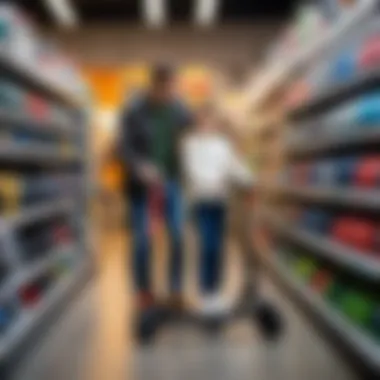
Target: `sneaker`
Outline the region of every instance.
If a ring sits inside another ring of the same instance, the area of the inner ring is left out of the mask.
[[[284,321],[278,309],[272,304],[266,301],[261,301],[256,310],[255,315],[260,330],[264,337],[268,339],[273,340],[278,338],[282,335],[284,328]]]
[[[227,317],[230,313],[232,308],[231,304],[227,298],[223,295],[219,293],[210,294],[204,295],[201,301],[198,312],[201,317],[214,319],[215,318],[222,318]]]
[[[151,342],[154,337],[159,326],[160,326],[161,316],[160,310],[155,303],[154,297],[149,293],[143,293],[139,294],[137,298],[137,308],[135,330],[136,338],[140,343],[147,344]]]

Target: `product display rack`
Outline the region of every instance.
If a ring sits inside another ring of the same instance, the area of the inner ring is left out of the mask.
[[[21,62],[8,55],[7,53],[0,50],[0,72],[2,76],[7,78],[12,81],[23,84],[27,88],[32,91],[34,91],[49,99],[73,108],[80,109],[83,104],[83,100],[72,94],[67,90],[63,89],[62,87],[48,79],[40,73]]]
[[[336,22],[326,35],[309,44],[299,51],[294,53],[288,58],[264,66],[248,89],[249,104],[254,110],[262,107],[277,90],[291,81],[311,64],[318,57],[332,51],[338,47],[343,39],[349,37],[353,31],[358,30],[359,26],[366,22],[378,8],[377,0],[364,0],[358,2],[358,5],[344,15]],[[250,93],[254,94],[251,97]]]
[[[326,337],[350,355],[350,363],[359,365],[359,369],[369,378],[380,376],[380,343],[359,327],[334,305],[329,303],[306,283],[302,282],[283,259],[281,242],[285,242],[301,252],[309,259],[327,263],[330,272],[334,267],[338,273],[344,273],[345,278],[355,278],[359,282],[363,281],[373,291],[380,290],[380,258],[374,254],[364,254],[359,250],[345,245],[333,239],[308,229],[301,222],[295,223],[282,214],[283,206],[298,204],[312,205],[315,209],[329,207],[343,212],[358,211],[379,216],[380,192],[377,188],[365,189],[348,186],[294,183],[286,177],[290,165],[296,162],[314,162],[327,157],[355,152],[362,152],[369,148],[372,153],[378,151],[380,131],[377,127],[349,129],[342,133],[332,130],[327,133],[329,124],[317,130],[321,123],[320,117],[323,113],[334,109],[344,102],[352,100],[371,91],[380,89],[378,68],[367,70],[348,80],[333,85],[320,85],[307,100],[297,106],[287,107],[285,100],[290,86],[316,67],[313,60],[327,62],[339,49],[347,46],[347,36],[354,36],[365,22],[377,17],[375,1],[365,1],[348,13],[328,34],[329,38],[318,42],[302,52],[279,70],[277,77],[270,68],[266,77],[258,82],[251,106],[254,112],[266,120],[273,112],[283,115],[275,126],[259,128],[261,137],[259,147],[266,159],[260,163],[258,172],[257,221],[254,233],[254,243],[264,266],[273,279],[287,294],[317,325],[327,332]],[[304,126],[311,123],[316,127],[313,134],[305,135]]]
[[[329,336],[339,341],[337,342],[344,345],[344,350],[356,360],[359,360],[359,365],[363,366],[368,380],[375,373],[380,373],[380,346],[376,344],[361,331],[354,326],[341,315],[330,307],[326,303],[323,299],[294,278],[285,265],[273,257],[275,255],[262,252],[261,258],[263,263],[266,268],[274,277],[279,284],[302,309],[317,323],[328,333],[333,335]]]
[[[73,127],[64,124],[60,122],[46,121],[35,121],[31,120],[27,115],[23,115],[18,112],[10,112],[7,110],[0,110],[0,121],[4,128],[14,128],[16,125],[20,130],[24,130],[34,132],[39,131],[53,135],[64,136],[75,136],[77,132]]]
[[[334,263],[345,268],[353,274],[372,282],[380,283],[380,261],[376,256],[372,257],[363,257],[360,251],[350,248],[319,235],[314,234],[300,228],[296,228],[283,221],[274,218],[269,221],[271,227],[275,229],[277,234],[285,237],[307,248],[310,248],[310,253]]]
[[[279,195],[311,201],[315,203],[320,203],[333,205],[337,205],[343,207],[353,207],[353,205],[358,209],[362,209],[375,212],[380,212],[380,196],[379,191],[373,190],[362,190],[346,188],[321,188],[309,186],[298,187],[289,185],[282,185],[280,184],[269,190]]]
[[[70,111],[72,118],[66,125],[61,121],[33,120],[24,112],[0,110],[0,120],[3,130],[20,130],[30,132],[43,133],[66,138],[76,149],[68,151],[43,143],[16,144],[10,141],[0,143],[0,165],[7,170],[27,172],[31,168],[39,170],[54,170],[59,174],[62,167],[63,173],[73,166],[78,180],[73,194],[45,200],[18,210],[17,214],[9,217],[3,216],[0,220],[0,240],[2,264],[7,267],[7,273],[0,283],[0,302],[9,298],[14,302],[19,298],[19,289],[48,272],[60,271],[37,302],[31,306],[24,306],[18,299],[17,311],[11,324],[5,331],[0,331],[0,371],[5,370],[8,364],[14,360],[18,353],[28,342],[42,331],[50,320],[90,278],[93,270],[93,265],[87,237],[87,199],[89,182],[87,138],[88,133],[86,108],[84,101],[38,74],[32,69],[10,57],[3,50],[0,54],[0,76],[20,87],[41,97],[47,101]],[[64,217],[70,225],[75,227],[75,237],[73,241],[45,252],[42,257],[29,262],[22,256],[20,242],[18,238],[20,229],[37,224],[56,216]]]
[[[380,85],[380,69],[375,69],[363,73],[351,80],[346,81],[343,83],[332,86],[319,90],[317,95],[312,99],[296,109],[290,112],[290,118],[295,120],[316,114],[321,110],[325,110],[333,107],[337,104],[341,103],[363,93],[378,89]]]
[[[33,164],[37,164],[47,166],[53,166],[63,164],[67,164],[71,162],[77,162],[81,159],[79,154],[67,154],[61,153],[55,148],[46,147],[45,145],[34,144],[34,146],[29,148],[20,146],[12,146],[12,144],[7,143],[2,146],[0,142],[0,159],[5,160],[11,161],[17,163]]]
[[[342,151],[356,147],[358,148],[363,147],[368,147],[379,144],[380,140],[380,131],[374,128],[373,130],[349,131],[344,135],[321,136],[320,138],[313,140],[302,140],[289,144],[288,151],[289,155],[294,158],[301,157],[307,157],[321,155],[327,152],[336,151]]]

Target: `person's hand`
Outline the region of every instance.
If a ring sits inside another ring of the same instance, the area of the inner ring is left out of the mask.
[[[146,183],[147,184],[155,184],[160,182],[162,178],[160,173],[156,166],[153,165],[149,163],[144,163],[139,166],[139,175],[142,181]]]

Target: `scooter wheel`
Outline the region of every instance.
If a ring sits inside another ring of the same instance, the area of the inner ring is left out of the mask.
[[[160,314],[158,310],[151,308],[153,309],[148,309],[141,312],[137,320],[135,331],[136,335],[137,341],[142,344],[148,344],[152,342],[160,325]]]
[[[258,326],[262,335],[267,339],[272,340],[278,339],[282,335],[284,328],[284,322],[282,317],[280,313],[277,308],[273,305],[267,302],[262,302],[256,306],[253,312],[253,318],[255,322]]]

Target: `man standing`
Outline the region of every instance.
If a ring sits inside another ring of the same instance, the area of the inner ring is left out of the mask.
[[[190,113],[175,95],[174,91],[175,79],[175,74],[170,67],[162,65],[152,68],[150,86],[147,92],[133,101],[122,113],[122,151],[128,171],[127,176],[127,194],[130,207],[133,247],[133,271],[135,288],[137,292],[137,300],[139,324],[138,333],[141,338],[148,338],[154,333],[157,322],[158,307],[153,295],[150,271],[151,253],[151,244],[149,212],[150,201],[154,198],[161,200],[162,213],[166,223],[169,237],[170,254],[169,283],[171,295],[169,301],[169,306],[177,309],[182,307],[181,283],[182,277],[182,207],[181,190],[179,180],[179,139],[185,127],[190,126]]]

